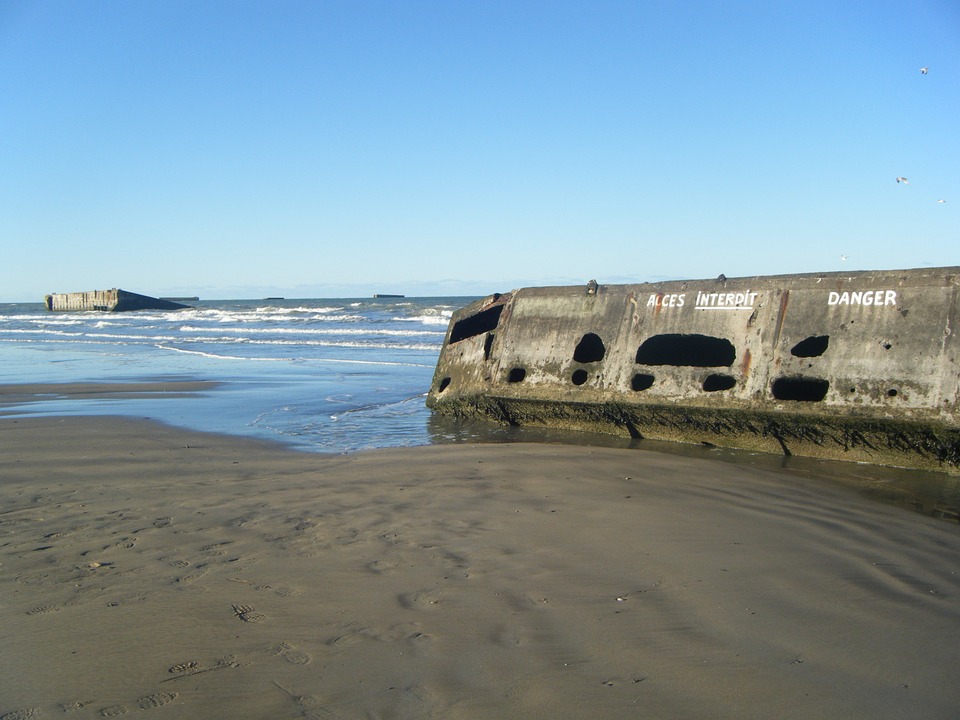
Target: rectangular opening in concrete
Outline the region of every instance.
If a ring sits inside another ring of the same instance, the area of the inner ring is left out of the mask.
[[[818,402],[823,400],[829,388],[829,383],[826,379],[797,377],[780,377],[773,382],[772,393],[777,400],[808,402]]]
[[[497,327],[504,305],[496,305],[457,322],[453,326],[449,342],[454,343],[492,331]]]
[[[727,339],[695,334],[663,334],[650,337],[639,346],[636,356],[636,364],[700,367],[730,367],[736,358],[736,351],[732,343]]]

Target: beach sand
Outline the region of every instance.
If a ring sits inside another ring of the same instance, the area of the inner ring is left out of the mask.
[[[638,450],[526,444],[436,446],[320,456],[241,438],[194,433],[142,420],[104,417],[0,419],[0,717],[263,718],[957,718],[960,708],[960,526],[863,498],[848,488],[771,470]]]

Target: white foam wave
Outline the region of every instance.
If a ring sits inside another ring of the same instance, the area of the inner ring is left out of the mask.
[[[86,324],[88,322],[83,319],[70,319],[62,318],[54,319],[40,317],[42,318],[35,318],[30,321],[42,326],[74,326]]]
[[[363,329],[347,328],[312,328],[270,327],[266,328],[248,327],[238,328],[217,328],[217,332],[226,333],[234,333],[246,335],[262,335],[266,334],[279,335],[315,335],[319,336],[336,335],[372,335],[395,336],[437,336],[442,339],[443,333],[437,331],[419,330],[397,330],[382,328],[367,328]],[[184,333],[208,332],[211,328],[198,326],[184,325],[178,329]]]
[[[163,341],[175,341],[180,339],[174,336],[149,336],[129,334],[111,333],[96,333],[88,332],[83,334],[83,337],[96,338],[100,338],[116,340],[130,340],[151,343]]]
[[[323,315],[344,310],[345,306],[331,306],[313,307],[301,306],[289,308],[270,306],[257,307],[254,312],[267,315],[272,314],[290,315],[291,314],[319,314]],[[356,307],[357,303],[350,306]]]
[[[159,349],[185,354],[205,357],[213,359],[237,361],[279,361],[290,360],[287,358],[256,358],[237,356],[233,356],[175,347],[159,344],[155,346]]]
[[[206,357],[211,359],[237,361],[274,362],[302,362],[305,358],[273,357],[247,357],[227,355],[170,346],[161,344],[156,346],[158,349],[192,355]],[[429,368],[434,366],[429,364],[378,360],[366,360],[351,358],[309,358],[309,362],[383,366],[395,366]]]
[[[0,334],[17,334],[43,336],[48,335],[68,337],[82,337],[83,333],[79,332],[69,332],[61,330],[51,330],[31,328],[0,328]]]
[[[427,308],[419,315],[395,317],[393,320],[403,322],[417,322],[429,325],[447,325],[453,313],[453,309],[442,306],[435,308]]]
[[[314,307],[280,308],[263,307],[250,310],[224,309],[209,308],[184,311],[179,311],[169,319],[176,321],[189,320],[203,322],[214,322],[222,324],[235,323],[239,324],[281,322],[285,323],[296,322],[358,322],[367,319],[362,316],[354,314],[343,314],[344,307]]]
[[[393,319],[397,321],[418,322],[427,325],[440,325],[444,326],[448,325],[450,319],[450,315],[419,315],[421,316],[403,317],[398,317]]]

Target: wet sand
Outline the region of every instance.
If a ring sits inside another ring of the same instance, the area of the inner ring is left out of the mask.
[[[218,384],[210,381],[143,381],[145,382],[95,383],[54,383],[0,384],[0,415],[4,414],[4,407],[11,405],[42,402],[50,400],[78,400],[156,398],[180,398],[189,397],[198,392],[213,389]]]
[[[956,718],[960,700],[960,526],[862,498],[851,489],[773,470],[635,450],[525,444],[431,446],[323,456],[238,438],[189,432],[139,419],[43,418],[0,420],[0,717],[291,718]]]

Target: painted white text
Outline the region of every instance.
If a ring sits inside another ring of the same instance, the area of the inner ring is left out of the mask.
[[[861,305],[865,306],[896,305],[897,299],[897,295],[896,291],[890,290],[876,290],[874,291],[847,291],[841,292],[831,291],[828,296],[828,305],[832,306],[837,305]]]

